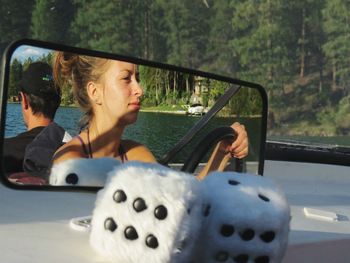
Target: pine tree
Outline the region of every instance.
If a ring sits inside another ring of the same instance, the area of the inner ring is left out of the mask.
[[[19,91],[19,85],[18,87],[19,82],[21,79],[23,71],[23,69],[22,65],[20,61],[16,59],[14,59],[11,64],[10,69],[9,87],[8,92],[8,97],[15,96],[17,96]]]
[[[29,36],[29,29],[31,13],[34,0],[20,1],[22,0],[0,0],[0,33],[1,37],[0,44],[0,51],[2,52],[5,47],[11,42],[16,40],[25,38]]]
[[[280,88],[288,79],[289,62],[287,45],[288,35],[289,31],[281,29],[283,20],[282,14],[284,2],[279,0],[265,0],[258,3],[252,0],[248,0],[244,2],[236,1],[231,3],[234,13],[232,20],[232,24],[235,36],[231,43],[235,56],[239,61],[240,66],[239,71],[239,76],[244,79],[260,83],[266,87],[271,93],[273,89]]]
[[[211,13],[209,17],[209,26],[210,24],[209,31],[208,43],[206,48],[206,52],[205,70],[212,71],[226,75],[235,76],[239,62],[235,57],[230,43],[235,37],[233,27],[232,25],[233,9],[231,6],[229,1],[223,0],[217,0],[212,2],[212,6],[209,6]]]
[[[61,43],[65,43],[69,37],[68,31],[74,14],[74,7],[70,0],[36,0],[31,20],[31,34],[32,38]]]
[[[144,2],[146,7],[144,14],[144,33],[145,45],[144,58],[162,62],[166,62],[168,50],[167,40],[167,36],[168,28],[165,19],[164,15],[165,11],[162,6],[164,0],[147,0]]]
[[[173,1],[164,1],[162,6],[168,31],[166,35],[168,50],[168,56],[167,61],[172,64],[180,65],[192,68],[200,68],[202,65],[205,58],[205,53],[209,31],[208,16],[209,8],[201,1],[184,0],[186,1],[177,0]]]
[[[78,45],[89,48],[97,49],[109,52],[116,52],[124,55],[143,56],[143,45],[144,43],[142,37],[143,28],[141,22],[143,23],[143,19],[139,15],[142,8],[143,1],[121,1],[123,0],[114,1],[104,0],[96,1],[74,0],[77,7],[77,13],[73,25],[73,31],[78,37]]]
[[[350,2],[346,0],[327,0],[326,5],[323,11],[324,23],[324,28],[326,36],[326,41],[323,47],[323,49],[328,60],[331,65],[332,77],[332,90],[334,91],[338,88],[342,88],[344,89],[350,85],[350,20],[349,12],[350,8]]]

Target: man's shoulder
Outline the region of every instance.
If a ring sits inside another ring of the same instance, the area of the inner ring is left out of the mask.
[[[20,172],[23,170],[22,167],[25,150],[26,148],[35,138],[42,130],[45,127],[40,127],[42,128],[37,128],[21,133],[14,137],[4,139],[3,150],[4,148],[3,154],[5,166],[4,167],[4,171],[9,174],[16,172]]]
[[[36,137],[31,144],[32,145],[38,146],[40,145],[50,147],[50,145],[55,148],[59,147],[64,143],[71,139],[71,137],[61,126],[54,122],[52,122],[52,123],[45,127]],[[68,139],[66,138],[69,137]]]
[[[4,141],[4,145],[8,144],[12,146],[13,144],[20,143],[24,143],[24,142],[28,143],[32,141],[45,127],[38,127],[27,131],[23,132],[13,137],[5,138]]]

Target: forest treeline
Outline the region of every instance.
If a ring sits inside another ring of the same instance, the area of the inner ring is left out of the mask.
[[[163,0],[123,1],[97,0],[93,1],[81,0],[29,0],[25,1],[13,0],[0,0],[0,15],[1,49],[12,39],[27,37],[135,56],[143,58],[217,73],[258,83],[265,87],[269,95],[270,103],[270,129],[276,133],[292,130],[296,133],[325,135],[348,134],[350,130],[350,95],[349,91],[350,77],[350,2],[346,0],[297,0],[293,1],[281,0],[177,0],[169,1]]]
[[[142,65],[138,65],[137,73],[140,85],[143,89],[142,104],[142,108],[148,110],[184,112],[187,111],[190,105],[199,103],[208,109],[215,103],[218,98],[234,85],[230,83],[200,76],[186,73],[147,66]],[[261,95],[258,90],[248,88],[240,88],[228,102],[226,106],[218,113],[218,116],[225,117],[231,116],[252,117],[261,116],[262,112],[262,102]],[[9,102],[18,102],[18,93],[21,91],[18,84],[21,80],[23,73],[31,63],[39,61],[53,65],[54,52],[49,52],[35,58],[29,57],[22,60],[15,58],[11,60],[8,96]],[[77,106],[73,94],[73,89],[70,82],[66,82],[63,86],[57,87],[61,92],[61,106]]]

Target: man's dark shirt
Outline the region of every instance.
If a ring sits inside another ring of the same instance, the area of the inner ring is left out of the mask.
[[[46,180],[49,176],[52,163],[52,158],[54,154],[65,142],[64,142],[67,132],[60,126],[57,123],[53,122],[44,128],[26,148],[23,163],[23,168],[25,172],[32,176],[40,177]]]
[[[4,152],[3,150],[4,156],[4,170],[5,174],[9,175],[13,173],[19,172],[23,172],[23,161],[26,148],[28,144],[32,142],[37,135],[45,128],[45,126],[41,126],[32,129],[28,131],[22,133],[14,137],[4,139]]]

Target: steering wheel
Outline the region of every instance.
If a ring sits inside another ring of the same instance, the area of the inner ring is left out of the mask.
[[[199,164],[199,163],[208,151],[215,145],[219,142],[224,139],[232,139],[233,141],[237,139],[237,134],[233,128],[229,127],[220,127],[215,129],[206,135],[198,144],[192,152],[189,157],[184,163],[180,171],[182,171],[190,173],[194,173],[195,170]],[[235,171],[239,172],[243,172],[243,160],[241,159],[235,158]]]

